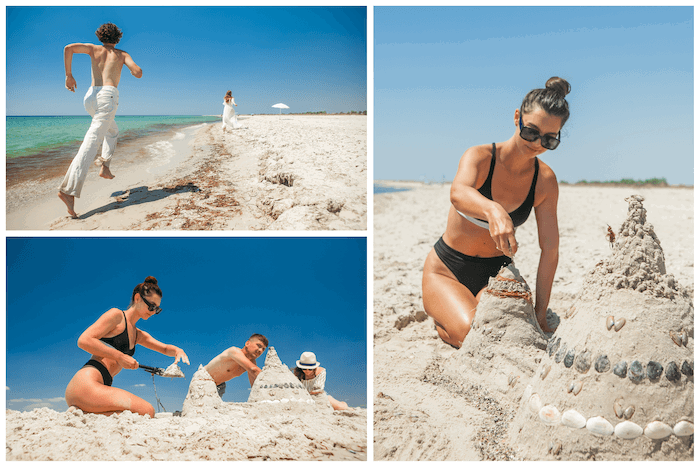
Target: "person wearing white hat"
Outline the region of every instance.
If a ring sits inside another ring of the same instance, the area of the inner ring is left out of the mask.
[[[330,403],[334,410],[349,410],[348,403],[337,400],[325,392],[326,370],[321,367],[313,352],[303,352],[297,362],[293,372],[311,395],[316,395],[325,394],[328,398]]]

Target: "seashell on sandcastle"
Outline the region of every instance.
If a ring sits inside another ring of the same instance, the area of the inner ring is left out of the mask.
[[[617,234],[611,258],[599,262],[585,279],[582,289],[564,316],[542,355],[535,374],[528,382],[519,403],[519,410],[509,428],[509,444],[514,447],[527,445],[535,457],[527,459],[608,460],[693,460],[694,380],[694,310],[691,292],[676,282],[672,275],[666,274],[663,251],[652,226],[646,222],[646,211],[639,195],[625,199],[629,202],[628,216]],[[561,444],[561,448],[555,458],[548,447]]]
[[[274,347],[269,347],[267,353],[264,366],[261,372],[257,377],[251,389],[248,402],[269,403],[298,403],[313,404],[323,407],[323,404],[318,404],[301,383],[288,368],[286,365],[282,364]],[[324,403],[330,407],[327,396]]]

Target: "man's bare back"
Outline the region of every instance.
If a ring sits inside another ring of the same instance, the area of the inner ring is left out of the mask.
[[[256,359],[266,350],[266,345],[259,339],[253,337],[247,341],[244,348],[230,347],[210,361],[205,367],[207,371],[218,385],[242,374],[247,371],[251,387],[261,370],[256,364]]]
[[[65,47],[64,52],[64,61],[66,68],[66,88],[74,92],[77,85],[71,71],[73,53],[81,53],[89,55],[91,59],[91,64],[92,86],[109,86],[118,87],[121,75],[122,66],[125,65],[136,78],[141,78],[142,74],[141,68],[136,64],[128,53],[120,49],[116,49],[114,44],[106,44],[100,45],[75,43]]]

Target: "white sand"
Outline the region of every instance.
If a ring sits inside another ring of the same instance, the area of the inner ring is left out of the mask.
[[[84,414],[81,410],[60,413],[45,407],[28,412],[6,411],[6,460],[219,460],[366,460],[367,442],[367,409],[356,408],[351,411],[333,411],[309,401],[305,389],[296,400],[298,387],[288,388],[295,378],[278,360],[275,350],[270,347],[266,361],[276,361],[265,374],[276,380],[290,376],[287,388],[261,389],[255,393],[267,398],[253,397],[258,402],[226,403],[217,395],[215,383],[202,367],[194,376],[180,417],[164,412],[152,419],[127,412],[111,416]],[[263,379],[259,384],[271,384]],[[286,374],[280,373],[283,366]]]
[[[425,257],[444,229],[449,205],[449,186],[414,184],[414,191],[375,195],[374,227],[374,373],[374,460],[594,459],[692,459],[691,438],[672,435],[658,442],[642,436],[626,442],[613,435],[603,439],[583,429],[544,425],[537,414],[530,412],[524,401],[537,392],[543,405],[552,404],[560,413],[577,408],[587,419],[603,416],[615,426],[623,421],[611,414],[616,398],[624,408],[635,405],[637,410],[630,420],[644,428],[656,419],[670,426],[685,418],[693,419],[692,378],[684,375],[675,383],[664,377],[652,382],[648,378],[638,384],[614,375],[611,369],[600,373],[592,367],[583,374],[575,364],[569,369],[551,358],[524,311],[510,320],[497,310],[513,311],[514,298],[485,298],[474,321],[485,321],[468,335],[460,352],[438,340],[432,321],[426,317],[421,300],[421,274]],[[623,290],[603,295],[597,308],[587,305],[583,311],[565,318],[597,263],[610,258],[613,250],[604,236],[609,223],[617,233],[627,215],[626,197],[637,192],[645,197],[644,207],[663,248],[666,272],[673,274],[680,288],[693,285],[693,190],[679,188],[561,187],[559,204],[560,260],[553,288],[549,320],[561,324],[554,336],[576,348],[577,361],[590,357],[592,366],[604,352],[613,366],[621,360],[643,362],[660,361],[667,373],[670,362],[692,360],[693,338],[692,311],[679,293],[674,299],[642,292]],[[533,215],[516,233],[520,247],[514,262],[533,290],[539,255],[536,224]],[[690,338],[686,348],[673,345],[668,336],[668,327],[688,328]],[[604,322],[608,312],[628,321],[619,332],[608,332]],[[583,382],[583,389],[575,396],[565,390],[574,380]],[[655,323],[654,332],[649,332],[644,310]],[[589,298],[600,284],[587,288]],[[617,297],[630,293],[636,300]],[[503,301],[500,305],[488,304],[488,300]],[[605,281],[615,275],[605,270]],[[492,311],[493,317],[479,316]],[[534,337],[526,344],[528,332]]]
[[[70,219],[51,184],[58,186],[59,180],[31,188],[37,195],[25,203],[21,200],[26,197],[18,188],[8,193],[7,229],[26,230],[62,229],[71,230],[362,230],[367,228],[367,137],[365,116],[257,116],[239,118],[244,128],[222,133],[220,123],[204,125],[182,150],[186,157],[173,157],[158,167],[133,164],[120,171],[117,152],[112,169],[117,178],[109,181],[96,177],[96,170],[90,173],[81,197],[76,200],[76,210],[81,217],[77,220]]]

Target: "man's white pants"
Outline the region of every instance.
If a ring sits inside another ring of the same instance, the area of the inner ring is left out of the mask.
[[[118,105],[119,96],[117,88],[112,86],[95,86],[88,89],[84,99],[84,105],[87,112],[93,117],[92,121],[79,150],[72,162],[59,188],[62,193],[79,197],[90,166],[97,156],[98,147],[102,144],[102,154],[100,158],[101,164],[108,167],[115,149],[119,132],[117,125],[114,120]]]

